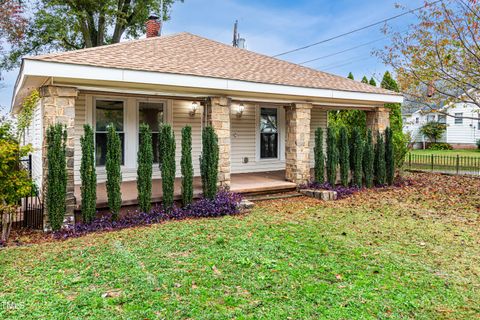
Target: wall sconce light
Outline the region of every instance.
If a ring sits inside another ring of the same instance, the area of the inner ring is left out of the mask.
[[[240,118],[241,118],[245,109],[245,107],[243,103],[241,103],[238,105],[237,112],[237,117]]]
[[[195,100],[194,103],[193,101],[190,108],[190,112],[189,113],[191,117],[194,117],[198,109],[198,104]]]

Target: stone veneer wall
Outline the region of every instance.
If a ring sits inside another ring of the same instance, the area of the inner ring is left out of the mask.
[[[366,123],[367,129],[371,129],[373,134],[374,139],[376,136],[376,132],[378,131],[382,134],[388,126],[389,127],[390,123],[389,119],[389,115],[390,109],[383,107],[374,109],[373,111],[366,111]]]
[[[286,144],[285,148],[286,156],[286,179],[297,184],[307,183],[310,179],[310,125],[312,104],[295,104],[286,107]]]
[[[43,184],[41,187],[43,196],[45,195],[46,189],[48,171],[47,154],[47,148],[46,131],[49,125],[60,123],[66,125],[67,137],[66,149],[67,159],[67,187],[66,210],[64,224],[74,224],[74,209],[75,205],[74,188],[74,144],[75,132],[74,128],[75,110],[75,100],[78,94],[77,88],[53,86],[45,86],[40,88],[41,103],[43,110],[43,134],[42,153],[43,159],[42,163],[43,167]],[[48,229],[48,214],[45,209],[44,224]]]

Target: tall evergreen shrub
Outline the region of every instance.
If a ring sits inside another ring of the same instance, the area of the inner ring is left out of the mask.
[[[323,147],[323,131],[320,127],[315,130],[315,135],[314,158],[315,163],[314,172],[314,177],[316,182],[320,183],[324,183],[325,177],[325,163]]]
[[[217,192],[218,168],[219,155],[218,138],[214,130],[211,126],[208,126],[203,129],[202,138],[202,153],[200,157],[200,167],[201,171],[202,183],[203,194],[205,198],[213,199]]]
[[[353,184],[358,187],[362,187],[363,171],[363,156],[364,150],[362,134],[358,128],[354,128],[352,133],[353,137],[353,162],[354,166],[353,171]]]
[[[346,127],[342,126],[340,129],[339,134],[338,146],[339,152],[339,158],[340,176],[341,184],[346,187],[349,182],[350,165],[349,148],[349,144],[348,133]]]
[[[96,173],[94,137],[94,133],[92,127],[87,124],[84,127],[84,134],[80,140],[82,152],[80,174],[81,172],[81,187],[82,209],[83,223],[91,223],[95,217],[96,211],[96,184],[97,180]]]
[[[373,187],[374,179],[374,165],[375,151],[373,143],[372,131],[369,129],[367,133],[367,137],[364,149],[363,165],[363,169],[365,178],[365,184],[367,188]]]
[[[53,230],[59,230],[62,226],[66,209],[66,193],[67,181],[66,158],[66,145],[67,135],[65,127],[60,124],[48,126],[46,134],[47,142],[47,152],[48,172],[47,179],[46,202],[46,207],[50,225]]]
[[[182,202],[183,206],[189,205],[193,200],[193,176],[194,174],[192,160],[192,130],[190,126],[185,126],[182,130],[182,149],[181,162],[182,184]]]
[[[334,128],[328,126],[327,133],[327,180],[330,185],[334,186],[336,182],[337,169],[338,161],[339,156],[338,155],[336,132]]]
[[[392,128],[388,127],[385,132],[385,152],[386,174],[386,181],[388,185],[392,185],[394,181],[395,169],[394,147],[393,140],[393,133]]]
[[[378,186],[379,185],[385,185],[386,179],[386,175],[385,152],[385,146],[384,142],[383,135],[379,133],[377,133],[377,139],[375,149],[375,180]]]
[[[137,153],[137,196],[139,207],[142,212],[149,212],[151,208],[152,180],[153,153],[152,142],[152,134],[148,124],[141,124],[139,128],[139,149]]]
[[[112,215],[112,220],[117,220],[121,205],[122,200],[121,197],[121,190],[120,190],[122,178],[121,171],[121,161],[122,157],[121,150],[121,142],[119,134],[116,131],[114,124],[112,123],[108,125],[107,134],[107,142],[106,165],[107,180],[106,184],[108,203],[108,205]]]
[[[162,156],[162,161],[160,165],[162,181],[163,204],[165,208],[169,208],[173,207],[174,201],[174,188],[176,167],[175,158],[175,152],[176,146],[174,133],[170,124],[163,124],[161,127],[160,143],[159,147],[159,152]]]

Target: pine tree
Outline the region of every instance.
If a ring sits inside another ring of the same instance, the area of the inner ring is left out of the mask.
[[[389,126],[385,132],[385,152],[386,174],[386,181],[388,185],[392,185],[394,181],[395,169],[394,159],[393,140],[393,134],[392,130]]]
[[[107,180],[106,184],[108,203],[108,205],[112,215],[112,220],[117,220],[121,205],[122,200],[121,197],[121,190],[120,190],[122,178],[121,169],[121,162],[122,158],[121,149],[121,142],[119,134],[116,131],[114,124],[110,123],[107,130],[107,142],[106,165]]]
[[[376,82],[373,77],[371,77],[369,83],[371,85],[376,87],[377,86]]]
[[[46,202],[46,207],[50,225],[53,231],[59,230],[62,226],[66,209],[67,175],[66,164],[66,147],[67,133],[65,127],[59,123],[55,125],[50,125],[47,129],[46,135],[47,143],[47,156],[48,170],[47,179]]]
[[[361,81],[363,83],[368,84],[369,82],[367,77],[365,76],[364,75]]]
[[[353,137],[353,153],[354,151],[353,160],[354,165],[353,174],[353,184],[358,187],[362,187],[363,171],[363,156],[364,150],[363,141],[361,133],[358,128],[355,128],[352,133]]]
[[[216,196],[218,188],[217,186],[218,174],[218,167],[219,155],[218,138],[212,126],[208,126],[203,129],[202,138],[202,153],[200,157],[200,164],[202,183],[203,194],[205,198],[213,199]]]
[[[181,162],[182,184],[182,200],[183,206],[189,205],[193,200],[193,176],[194,174],[192,160],[192,130],[190,126],[185,126],[182,130],[182,151]]]
[[[319,183],[323,184],[325,180],[325,174],[324,172],[325,168],[325,164],[323,146],[323,131],[320,127],[315,130],[315,145],[314,150],[315,166],[314,171],[315,181]]]
[[[376,184],[380,186],[381,186],[385,185],[386,179],[386,175],[385,152],[385,146],[384,142],[383,135],[379,133],[377,133],[377,138],[375,150],[375,176]]]
[[[87,124],[84,127],[84,134],[80,140],[82,152],[80,174],[81,172],[81,184],[82,214],[84,223],[88,223],[92,222],[96,214],[96,185],[97,181],[96,172],[94,139],[94,133],[92,127]]]
[[[174,133],[170,124],[164,124],[161,126],[160,145],[159,152],[162,156],[162,161],[160,165],[161,170],[162,184],[162,190],[163,204],[166,209],[172,208],[174,203],[174,188],[176,167],[175,158],[175,152],[176,146]]]
[[[339,133],[338,145],[339,155],[340,178],[342,186],[348,186],[349,180],[350,165],[349,148],[349,142],[348,135],[347,131],[345,127],[341,127]]]
[[[354,80],[354,77],[352,73],[353,72],[349,72],[348,76],[346,77],[352,80]]]
[[[139,149],[137,155],[137,195],[139,207],[142,212],[148,213],[151,208],[152,182],[153,151],[152,144],[152,134],[150,128],[146,123],[142,123],[139,128]]]
[[[369,188],[373,187],[374,175],[374,166],[375,150],[373,145],[373,141],[372,132],[369,128],[367,135],[367,137],[364,149],[363,165],[363,169],[365,178],[365,184],[367,188]]]
[[[335,129],[331,127],[328,127],[327,132],[327,181],[331,186],[335,186],[337,174],[338,156],[337,141]]]

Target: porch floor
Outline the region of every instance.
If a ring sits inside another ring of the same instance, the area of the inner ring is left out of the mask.
[[[271,192],[288,191],[295,189],[296,185],[293,183],[285,180],[285,171],[276,171],[252,173],[231,174],[231,191],[236,193],[249,194],[267,193]],[[136,181],[126,181],[121,184],[122,202],[122,206],[137,205],[137,188]],[[105,183],[99,183],[97,186],[97,208],[103,208],[107,207],[107,196]],[[154,179],[152,186],[152,202],[160,202],[162,198],[162,194],[161,179]],[[194,177],[194,197],[197,198],[201,196],[202,190],[200,177]],[[181,178],[175,178],[175,199],[181,199]],[[80,209],[81,203],[81,197],[80,185],[75,185],[75,196],[77,200],[76,209]]]

